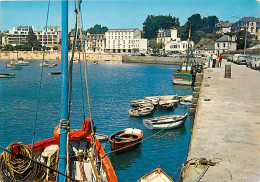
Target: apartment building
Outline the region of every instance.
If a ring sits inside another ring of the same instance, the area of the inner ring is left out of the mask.
[[[186,39],[186,41],[182,41],[180,37],[179,39],[177,35],[178,33],[176,28],[174,28],[172,29],[166,30],[162,29],[158,31],[157,36],[157,43],[163,43],[163,52],[172,53],[186,53],[186,52],[188,48],[188,43],[189,45],[189,49],[192,49],[194,46],[194,42],[192,41],[188,42]]]
[[[5,41],[1,42],[6,45],[6,44],[10,44],[14,46],[18,45],[22,45],[27,42],[28,42],[28,36],[29,28],[32,28],[34,31],[34,27],[32,26],[20,26],[18,27],[14,27],[11,29],[10,29],[4,33],[4,37],[3,40]]]
[[[105,52],[116,53],[130,53],[137,52],[146,53],[147,49],[147,39],[142,39],[141,36],[141,32],[139,29],[135,28],[124,28],[122,29],[108,29],[106,33],[105,34],[106,43]]]
[[[57,26],[49,26],[48,28],[47,26],[47,31],[46,31],[46,27],[45,27],[40,31],[34,31],[34,32],[37,37],[37,39],[41,44],[43,47],[45,40],[45,31],[46,33],[46,47],[51,47],[58,46],[61,39],[61,28]]]
[[[260,17],[257,18],[253,17],[244,17],[232,25],[232,29],[231,27],[232,32],[237,32],[241,30],[245,30],[246,29],[252,36],[253,34],[253,40],[260,40]]]
[[[84,38],[85,38],[85,42],[86,50],[87,52],[91,52],[104,53],[105,49],[105,34],[93,34],[87,33]]]

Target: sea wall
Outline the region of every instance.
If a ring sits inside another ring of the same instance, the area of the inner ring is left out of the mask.
[[[156,64],[173,65],[179,65],[186,59],[184,58],[163,57],[147,56],[130,56],[126,55],[122,57],[122,62],[129,63],[134,63],[151,64]]]
[[[132,63],[149,64],[154,64],[171,65],[181,65],[184,61],[187,58],[183,57],[165,57],[147,56],[135,56],[125,55],[123,56],[122,57],[122,62],[127,63]],[[197,60],[195,61],[203,62],[203,59],[199,58],[194,59],[193,57],[192,60]]]

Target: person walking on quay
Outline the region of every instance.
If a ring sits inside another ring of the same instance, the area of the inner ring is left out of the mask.
[[[210,68],[210,62],[212,58],[212,55],[209,54],[208,57],[208,68]]]
[[[215,68],[217,57],[215,54],[212,56],[213,61],[212,66],[212,68]]]
[[[220,53],[219,59],[219,63],[218,67],[221,67],[221,64],[223,57]]]

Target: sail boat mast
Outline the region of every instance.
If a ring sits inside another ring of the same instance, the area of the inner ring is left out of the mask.
[[[60,144],[59,157],[58,170],[62,173],[66,174],[66,154],[67,128],[69,123],[68,120],[68,0],[62,0],[61,2],[62,12],[61,23],[62,27],[61,38],[61,110],[60,131]],[[61,175],[58,175],[58,177],[57,181],[63,182],[67,181],[65,177]]]

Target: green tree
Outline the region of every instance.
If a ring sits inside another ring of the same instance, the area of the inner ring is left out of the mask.
[[[86,30],[86,33],[95,34],[103,34],[109,29],[105,26],[102,26],[98,24],[94,25],[94,27],[92,27]]]
[[[42,46],[38,40],[34,40],[33,45],[34,50],[38,51],[42,49]]]
[[[170,15],[166,16],[162,15],[154,16],[156,15],[148,15],[146,19],[143,24],[143,29],[144,37],[150,39],[156,38],[157,36],[157,31],[160,29],[169,29],[175,27],[175,28],[179,28],[180,25],[179,20],[179,19]]]
[[[150,39],[149,41],[148,39],[148,44],[150,48],[152,48],[154,53],[159,53],[159,50],[163,48],[163,43],[157,43],[156,39]]]
[[[12,45],[8,44],[6,46],[5,44],[4,50],[7,51],[13,51],[14,49],[14,47]]]
[[[202,31],[205,33],[214,33],[216,30],[216,26],[215,26],[219,21],[218,17],[214,16],[207,16],[209,17],[204,17],[202,21],[203,23]]]
[[[13,48],[18,51],[22,51],[23,49],[23,45],[17,45]]]
[[[246,44],[246,48],[248,48],[250,44],[252,37],[252,36],[248,31],[246,34],[245,30],[242,30],[240,31],[235,34],[237,38],[236,43],[237,41],[237,49],[244,49],[245,43],[245,36],[247,33],[246,40],[247,38]]]
[[[33,31],[34,30],[30,27],[29,26],[28,38],[28,42],[32,47],[33,45],[35,40],[37,40],[37,37]]]
[[[23,50],[27,51],[31,51],[32,50],[32,46],[28,43],[24,43],[26,44],[23,44]]]

